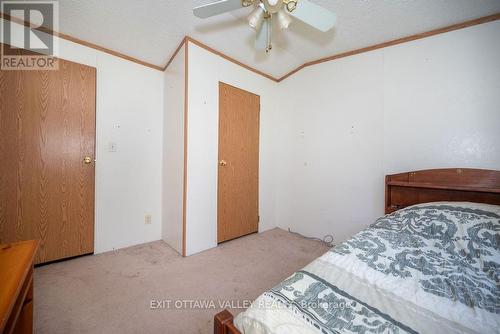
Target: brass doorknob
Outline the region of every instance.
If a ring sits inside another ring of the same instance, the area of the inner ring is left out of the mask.
[[[86,164],[90,164],[92,160],[90,156],[89,158],[88,156],[84,158],[83,162]]]
[[[223,167],[227,165],[227,162],[225,160],[221,160],[219,163],[219,165]]]

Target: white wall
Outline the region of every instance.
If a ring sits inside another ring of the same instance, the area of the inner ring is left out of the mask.
[[[97,68],[96,141],[96,159],[95,244],[95,253],[161,239],[161,185],[163,100],[163,73],[62,39],[59,46],[59,57],[65,59]],[[112,153],[108,151],[110,141],[117,143],[117,152]],[[146,214],[152,215],[152,224],[144,225]],[[15,29],[21,29],[18,25],[14,24]]]
[[[347,58],[304,70],[282,83],[281,126],[276,130],[283,134],[280,138],[277,163],[280,172],[277,176],[277,220],[280,227],[293,230],[309,236],[322,237],[327,234],[333,234],[336,240],[345,238],[360,230],[363,225],[372,221],[375,216],[380,214],[383,207],[383,159],[382,147],[383,143],[384,121],[380,112],[383,107],[382,89],[379,78],[382,74],[381,55],[363,54],[357,57]]]
[[[104,54],[98,53],[97,57],[97,140],[95,249],[96,253],[143,243],[161,239],[162,165],[163,82],[163,73]],[[117,143],[117,152],[109,152],[109,142]],[[152,215],[152,224],[145,225],[145,215]]]
[[[183,191],[184,169],[184,122],[185,88],[185,49],[183,46],[165,72],[164,95],[164,118],[163,131],[164,135],[163,162],[163,197],[162,204],[163,208],[162,229],[162,239],[166,242],[178,252],[182,254],[183,226]]]
[[[190,43],[189,52],[187,239],[187,255],[216,246],[217,234],[218,85],[220,81],[261,95],[260,172],[260,231],[279,226],[317,237],[332,233],[338,243],[371,223],[383,213],[383,178],[385,174],[419,169],[455,166],[500,169],[500,65],[499,21],[489,23],[306,68],[281,83],[277,84]],[[60,40],[60,58],[97,67],[97,144],[95,253],[160,239],[162,235],[162,207],[167,212],[163,220],[163,237],[179,250],[179,229],[183,225],[179,213],[180,161],[184,159],[179,153],[183,127],[178,113],[183,99],[180,93],[181,65],[177,63],[165,74],[65,40]],[[168,186],[173,186],[172,198],[161,199]],[[118,152],[108,152],[109,142],[117,142]],[[145,226],[143,217],[152,214],[153,223]],[[175,157],[162,159],[162,152]]]
[[[435,166],[452,167],[466,167],[500,169],[500,21],[497,21],[395,47],[385,50],[384,97],[384,113],[385,123],[390,125],[385,132],[384,167],[386,172],[395,172],[408,170],[412,168],[420,169],[431,168]]]
[[[260,127],[260,156],[259,195],[260,217],[259,230],[263,231],[276,226],[274,214],[275,210],[274,195],[275,187],[273,183],[275,160],[275,139],[277,135],[274,130],[277,108],[276,83],[230,62],[189,42],[188,103],[188,161],[186,229],[186,254],[190,255],[217,245],[217,187],[218,165],[218,111],[219,81],[229,84],[261,96]]]
[[[466,167],[500,169],[500,42],[500,21],[485,24],[326,63],[304,69],[280,84],[280,120],[276,122],[278,132],[282,133],[278,146],[277,171],[276,219],[279,226],[317,237],[333,234],[336,242],[342,241],[374,221],[383,212],[384,174],[429,168],[454,167]]]

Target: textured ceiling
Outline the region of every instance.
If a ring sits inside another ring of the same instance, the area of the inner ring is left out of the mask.
[[[337,13],[338,19],[336,28],[328,33],[320,33],[298,21],[294,21],[288,30],[282,31],[275,29],[274,48],[271,54],[255,51],[253,47],[255,32],[247,25],[245,17],[251,9],[245,8],[204,20],[196,18],[192,13],[192,7],[215,1],[209,0],[60,0],[60,32],[128,55],[156,65],[164,66],[184,36],[188,35],[244,63],[274,76],[279,77],[306,62],[335,54],[360,48],[390,40],[493,14],[500,12],[500,0],[310,0]]]

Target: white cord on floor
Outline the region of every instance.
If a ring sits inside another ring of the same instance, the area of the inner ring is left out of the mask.
[[[323,239],[312,237],[305,236],[297,232],[292,231],[291,228],[288,228],[288,232],[299,236],[306,239],[319,241],[324,243],[330,247],[334,247],[335,246],[334,242],[334,238],[332,234],[331,236],[330,234],[324,236]]]

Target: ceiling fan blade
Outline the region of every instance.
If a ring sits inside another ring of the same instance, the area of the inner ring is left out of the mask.
[[[227,12],[242,8],[242,0],[220,0],[215,2],[197,7],[193,9],[194,15],[200,18],[206,18],[217,15]]]
[[[257,32],[257,34],[255,44],[255,48],[258,50],[266,50],[268,46],[268,35],[270,27],[269,25],[269,21],[267,18],[262,24],[260,28]]]
[[[336,14],[320,6],[306,0],[299,0],[295,9],[289,14],[318,30],[325,32],[333,28],[336,22]]]

